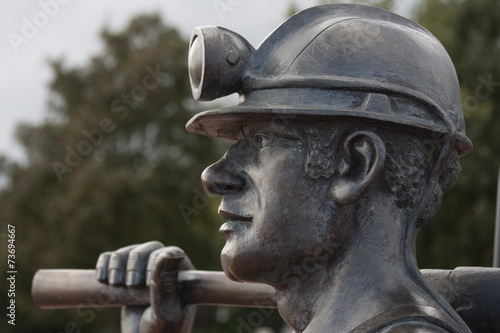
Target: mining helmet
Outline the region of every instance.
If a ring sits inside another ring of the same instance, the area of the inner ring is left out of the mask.
[[[466,137],[458,79],[452,62],[443,46],[429,31],[412,21],[378,8],[349,4],[314,6],[291,17],[280,26],[256,49],[238,34],[221,27],[200,27],[195,29],[190,41],[189,70],[193,95],[196,100],[211,100],[237,92],[240,96],[240,103],[236,106],[200,112],[185,125],[190,132],[236,141],[237,133],[244,122],[269,119],[302,119],[324,121],[345,120],[358,123],[365,121],[369,124],[430,135],[443,135],[461,157],[472,151],[472,142]]]

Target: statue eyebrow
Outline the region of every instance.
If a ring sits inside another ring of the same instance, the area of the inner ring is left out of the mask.
[[[259,133],[262,134],[268,133],[273,136],[280,138],[291,140],[299,140],[302,138],[298,135],[297,131],[292,128],[288,128],[283,125],[279,125],[275,123],[255,123],[253,124],[249,124],[243,127],[241,131],[242,138],[247,138],[248,136],[252,136]]]
[[[287,139],[290,140],[298,140],[301,138],[298,136],[291,132],[293,131],[284,130],[280,128],[271,128],[270,133],[281,138]],[[264,129],[265,132],[268,129]]]

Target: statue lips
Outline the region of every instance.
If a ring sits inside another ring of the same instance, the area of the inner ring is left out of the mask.
[[[252,217],[244,216],[228,212],[223,210],[219,210],[218,214],[226,221],[219,230],[219,233],[227,239],[230,236],[239,231],[237,230],[247,229],[249,224],[251,223],[253,219]]]

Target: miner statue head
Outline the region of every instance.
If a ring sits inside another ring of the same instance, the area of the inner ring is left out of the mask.
[[[200,112],[187,123],[188,131],[235,142],[221,159],[203,172],[202,183],[206,190],[222,197],[218,214],[226,221],[219,230],[227,241],[220,258],[226,275],[236,281],[264,283],[276,288],[279,312],[296,332],[470,332],[450,306],[424,281],[416,263],[415,244],[418,231],[437,211],[443,194],[453,186],[460,170],[459,158],[472,150],[472,144],[466,136],[458,82],[453,64],[440,42],[423,27],[403,17],[372,7],[345,4],[313,7],[291,17],[280,26],[256,49],[238,34],[220,27],[202,27],[195,29],[190,42],[189,67],[193,96],[198,100],[212,100],[234,93],[239,93],[240,101],[236,106]]]

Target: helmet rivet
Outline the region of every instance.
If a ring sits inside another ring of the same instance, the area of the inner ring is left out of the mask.
[[[239,61],[239,57],[240,58],[238,53],[232,50],[228,52],[226,56],[227,61],[232,65],[236,65]]]

